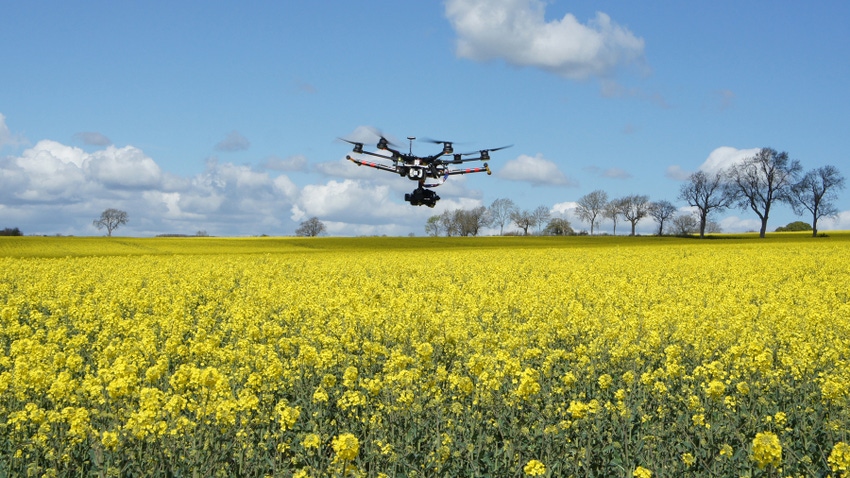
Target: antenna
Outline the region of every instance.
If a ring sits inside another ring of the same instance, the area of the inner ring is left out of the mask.
[[[412,155],[412,143],[416,138],[412,136],[408,136],[407,139],[409,140],[410,144],[409,154]]]

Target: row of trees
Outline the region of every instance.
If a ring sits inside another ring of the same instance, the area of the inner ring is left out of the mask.
[[[664,235],[666,225],[679,235],[698,233],[700,237],[721,231],[719,224],[711,219],[715,214],[732,207],[752,210],[761,220],[760,237],[765,237],[771,207],[777,202],[788,203],[797,215],[810,214],[812,235],[817,236],[818,219],[835,215],[838,211],[833,202],[846,181],[835,166],[825,166],[803,173],[799,161],[789,159],[788,153],[762,147],[754,156],[723,170],[711,173],[699,171],[690,175],[679,191],[678,199],[688,204],[695,212],[682,212],[668,200],[651,201],[647,195],[633,194],[611,200],[604,190],[593,191],[579,198],[575,211],[577,217],[590,225],[591,236],[602,219],[612,220],[615,232],[620,219],[630,224],[631,235],[635,235],[637,223],[650,216],[658,225],[658,235]],[[427,234],[454,236],[477,235],[483,227],[499,227],[499,235],[505,234],[505,225],[514,224],[526,235],[537,227],[537,233],[553,235],[574,234],[573,228],[565,218],[552,218],[548,208],[541,206],[533,210],[521,210],[509,198],[496,199],[488,209],[482,206],[471,210],[453,210],[429,218],[425,227]]]
[[[441,215],[431,216],[427,221],[425,227],[427,235],[436,236],[440,235],[453,236],[477,236],[482,228],[498,226],[503,236],[505,225],[514,224],[521,229],[524,235],[528,235],[530,230],[537,228],[537,233],[548,235],[571,235],[575,233],[568,220],[561,218],[552,218],[549,209],[544,206],[540,206],[533,210],[523,210],[517,207],[511,199],[501,198],[494,201],[488,209],[482,206],[469,210],[461,209],[444,211]]]
[[[704,236],[706,221],[710,214],[732,207],[751,210],[761,219],[760,238],[765,236],[772,206],[777,203],[785,203],[791,206],[796,215],[810,214],[813,237],[817,235],[817,222],[822,218],[836,215],[838,211],[833,201],[837,198],[837,191],[844,188],[845,179],[835,166],[828,165],[804,172],[799,161],[790,159],[787,152],[779,152],[770,148],[762,148],[752,157],[719,172],[707,173],[700,171],[692,174],[681,188],[679,197],[697,210],[700,223],[700,237]]]
[[[778,152],[770,148],[762,148],[753,156],[724,170],[711,173],[700,171],[691,174],[681,187],[678,198],[694,208],[698,224],[697,229],[701,238],[708,232],[718,231],[717,224],[711,221],[711,215],[732,207],[751,210],[761,219],[760,236],[764,238],[771,209],[776,202],[788,203],[797,215],[811,214],[813,236],[817,236],[817,224],[819,219],[838,214],[834,202],[838,190],[843,188],[845,179],[835,166],[825,166],[802,173],[802,167],[798,160],[790,160],[787,152]],[[668,201],[650,202],[647,196],[633,195],[609,202],[605,191],[596,190],[579,199],[576,211],[579,217],[591,224],[591,232],[600,218],[613,219],[616,232],[617,218],[621,216],[632,224],[632,235],[638,221],[649,214],[659,225],[659,234],[663,234],[664,222],[672,218],[679,232],[689,226],[690,220],[677,213],[678,209]]]

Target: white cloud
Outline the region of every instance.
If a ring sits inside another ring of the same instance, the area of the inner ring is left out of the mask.
[[[94,153],[86,158],[85,169],[91,178],[108,186],[134,188],[154,188],[158,186],[162,177],[162,173],[158,165],[138,148],[127,146],[120,149],[110,145],[105,149]]]
[[[553,162],[544,158],[540,153],[535,156],[521,155],[517,158],[506,162],[504,167],[495,174],[500,177],[508,180],[529,182],[535,185],[559,185],[573,187],[578,185],[559,170],[557,165]]]
[[[0,148],[3,148],[5,146],[18,146],[26,143],[26,141],[21,135],[13,134],[10,130],[6,124],[6,117],[0,112]]]
[[[736,232],[747,232],[758,231],[761,226],[761,220],[749,218],[741,218],[737,216],[727,216],[718,221],[723,232],[735,233]]]
[[[841,211],[835,216],[825,218],[821,218],[818,222],[818,231],[837,230],[847,231],[850,230],[850,210],[848,211]],[[808,222],[812,218],[804,219]]]
[[[698,169],[707,173],[716,173],[742,161],[747,158],[753,157],[761,148],[739,149],[731,147],[723,146],[712,151],[708,157]]]
[[[230,132],[227,137],[216,144],[215,148],[216,151],[228,152],[243,151],[249,149],[250,145],[250,141],[236,130]]]
[[[559,20],[545,21],[546,4],[540,0],[447,0],[446,5],[446,15],[458,35],[457,44],[457,56],[482,61],[499,58],[517,66],[529,66],[543,69],[571,79],[583,79],[594,76],[603,77],[609,74],[619,66],[640,60],[643,56],[644,41],[625,28],[616,24],[605,13],[597,12],[596,17],[585,24],[580,23],[573,14],[567,14]]]
[[[315,216],[321,219],[333,220],[341,222],[361,222],[374,223],[376,219],[386,219],[392,217],[402,216],[404,206],[391,202],[390,197],[390,189],[383,185],[372,185],[359,181],[347,179],[341,181],[331,180],[325,184],[307,185],[301,191],[296,206],[292,210],[292,219],[297,221],[305,217],[311,217]]]

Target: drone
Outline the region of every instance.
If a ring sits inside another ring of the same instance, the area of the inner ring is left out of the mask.
[[[390,154],[385,154],[364,150],[364,143],[339,138],[353,145],[353,152],[360,155],[367,155],[380,158],[391,163],[367,161],[347,155],[346,159],[360,166],[365,166],[398,174],[418,183],[418,187],[403,197],[413,206],[427,206],[433,209],[440,198],[432,189],[441,185],[452,175],[486,172],[489,176],[492,172],[486,162],[481,167],[452,169],[450,165],[455,166],[472,161],[485,161],[490,159],[489,153],[507,148],[512,145],[475,151],[467,153],[454,153],[453,142],[423,138],[424,142],[442,145],[442,151],[429,156],[417,156],[412,153],[412,145],[416,137],[411,136],[407,137],[410,143],[409,153],[404,153],[394,148],[396,147],[381,134],[375,148]]]

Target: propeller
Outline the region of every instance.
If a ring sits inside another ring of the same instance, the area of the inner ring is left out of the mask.
[[[452,154],[454,150],[452,146],[454,142],[450,141],[441,140],[426,138],[422,141],[435,144],[443,144],[443,150],[442,154]]]
[[[482,160],[489,159],[489,153],[512,147],[513,145],[500,146],[502,147],[485,149],[466,153],[455,154],[455,161],[459,160],[463,156],[467,156],[476,154],[480,155]]]
[[[363,143],[357,142],[343,138],[337,138],[339,139],[350,144],[354,145],[354,147],[353,151],[356,153],[362,153]]]

